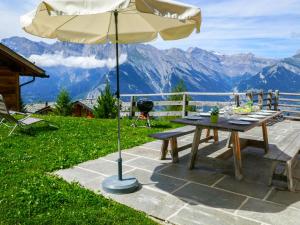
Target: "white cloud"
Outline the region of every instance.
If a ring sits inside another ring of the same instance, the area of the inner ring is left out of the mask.
[[[64,57],[62,53],[58,53],[54,54],[32,55],[28,58],[28,59],[38,65],[38,66],[45,67],[61,66],[79,68],[85,69],[100,68],[106,67],[111,68],[115,67],[115,58],[102,59],[98,59],[97,60],[95,56],[81,57],[70,56],[68,57]],[[122,64],[127,61],[127,55],[125,54],[121,54],[119,60],[121,65]]]
[[[280,56],[286,57],[295,52],[299,45],[300,37],[299,33],[300,27],[300,0],[218,0],[182,0],[183,2],[196,5],[202,9],[203,19],[201,34],[193,35],[187,40],[182,40],[170,42],[161,41],[161,39],[151,43],[160,48],[169,48],[173,47],[186,48],[193,46],[208,49],[225,52],[246,52],[251,51],[257,54],[271,56],[274,51],[281,52]],[[19,16],[20,16],[36,7],[42,0],[28,0],[24,1],[16,0],[0,0],[0,11],[1,15],[0,26],[1,27],[0,38],[4,38],[17,35],[22,36],[38,41],[53,42],[53,40],[40,38],[29,35],[22,31],[19,22]]]
[[[292,15],[299,15],[300,0],[286,0],[282,1],[266,0],[251,0],[253,1],[245,0],[227,0],[225,1],[210,1],[203,5],[199,5],[202,9],[204,16],[219,17],[245,17],[264,16],[268,16],[285,15],[283,14]]]

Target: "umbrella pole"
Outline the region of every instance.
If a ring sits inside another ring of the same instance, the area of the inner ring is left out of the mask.
[[[115,34],[116,42],[115,46],[116,52],[116,66],[117,84],[117,89],[116,96],[117,94],[117,99],[118,113],[117,111],[118,121],[118,151],[119,155],[118,162],[118,176],[119,180],[122,180],[122,162],[121,147],[121,143],[120,124],[120,89],[119,64],[119,52],[118,33],[118,12],[116,11],[114,12],[115,22]]]
[[[118,12],[117,9],[114,13],[116,34],[115,33],[116,43],[116,63],[117,85],[117,89],[116,96],[117,94],[118,114],[118,150],[119,154],[118,163],[118,176],[112,176],[107,178],[102,182],[102,186],[105,191],[112,193],[130,193],[136,191],[139,187],[139,183],[137,179],[131,176],[122,176],[122,164],[121,145],[120,138],[121,140],[120,129],[120,83],[119,58],[118,27]]]

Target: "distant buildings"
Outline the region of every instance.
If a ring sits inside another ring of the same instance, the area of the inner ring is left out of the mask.
[[[28,113],[35,114],[39,114],[46,115],[53,112],[54,111],[54,107],[55,103],[53,102],[49,102],[44,103],[37,103],[29,104],[25,105],[25,111]]]
[[[73,102],[72,115],[72,116],[79,117],[94,118],[93,109],[96,103],[96,100],[78,100]],[[40,114],[44,115],[53,113],[54,112],[55,102],[51,102],[47,103],[37,103],[29,104],[25,105],[25,108],[26,112],[34,114]]]

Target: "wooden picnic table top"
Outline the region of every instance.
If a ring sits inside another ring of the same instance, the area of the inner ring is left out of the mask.
[[[199,126],[208,128],[221,130],[226,131],[230,131],[245,132],[255,127],[259,126],[263,123],[266,122],[271,119],[278,116],[283,113],[281,111],[275,112],[270,115],[263,118],[256,122],[251,122],[251,124],[247,125],[238,125],[232,124],[227,121],[232,120],[236,120],[234,119],[230,119],[228,120],[223,117],[220,117],[218,122],[216,123],[211,123],[210,121],[210,117],[203,117],[202,116],[200,120],[191,120],[184,118],[182,118],[171,120],[171,122],[187,125],[195,126]],[[242,115],[240,116],[246,117],[246,115]]]

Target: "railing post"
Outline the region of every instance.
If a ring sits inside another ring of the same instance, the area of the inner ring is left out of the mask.
[[[236,107],[239,107],[240,105],[240,98],[239,94],[236,93],[234,97],[235,97],[235,103]]]
[[[187,94],[184,93],[183,95],[182,102],[182,117],[188,116],[187,115],[187,107],[188,103],[187,98]]]
[[[135,115],[135,104],[136,106],[135,100],[135,96],[131,96],[130,99],[130,107],[129,118],[133,118]]]
[[[272,106],[272,90],[269,90],[268,92],[267,103],[268,109],[271,110]]]
[[[249,101],[253,101],[253,92],[251,91],[247,91],[246,96],[247,96]]]
[[[263,107],[263,101],[264,95],[263,90],[260,90],[258,94],[258,104],[261,110]]]
[[[275,95],[274,110],[277,111],[278,111],[279,99],[279,90],[277,90],[275,91]]]

